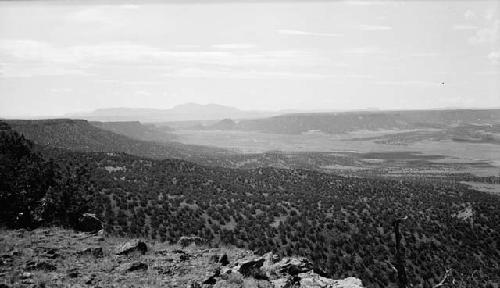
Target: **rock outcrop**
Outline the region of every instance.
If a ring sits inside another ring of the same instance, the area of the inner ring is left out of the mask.
[[[245,287],[249,281],[260,287],[285,288],[286,287],[313,287],[336,288],[363,288],[361,280],[351,277],[341,280],[335,280],[323,277],[313,271],[313,265],[308,259],[301,257],[286,257],[282,259],[272,253],[268,253],[260,257],[250,257],[239,261],[233,266],[221,269],[218,275],[209,276],[212,284],[215,280],[216,287],[241,287],[232,285],[235,283],[239,283]]]
[[[87,255],[99,258],[103,257],[103,251],[102,247],[88,247],[78,252],[79,255]]]
[[[361,280],[354,278],[335,280],[324,277],[313,271],[311,262],[301,257],[289,257],[281,258],[271,253],[260,256],[247,250],[233,247],[224,247],[210,248],[205,245],[189,245],[181,249],[176,245],[151,241],[148,245],[140,240],[129,240],[115,237],[105,238],[89,233],[83,233],[55,228],[50,229],[20,230],[0,230],[0,281],[12,287],[50,287],[110,287],[201,287],[205,288],[238,287],[292,288],[296,287],[319,288],[362,288]]]
[[[140,262],[133,262],[131,263],[125,263],[117,267],[117,271],[122,272],[130,272],[147,270],[148,269],[148,265],[146,263]]]
[[[123,244],[117,248],[115,254],[118,255],[126,255],[134,253],[139,253],[143,255],[148,251],[148,248],[145,242],[138,240],[130,240]]]
[[[75,228],[80,231],[84,232],[97,233],[101,230],[103,229],[103,225],[101,221],[99,220],[95,214],[89,213],[84,213],[78,220],[78,222]]]
[[[194,236],[183,236],[178,240],[177,244],[181,246],[182,247],[186,247],[193,244],[198,246],[206,244],[206,240],[200,237]]]

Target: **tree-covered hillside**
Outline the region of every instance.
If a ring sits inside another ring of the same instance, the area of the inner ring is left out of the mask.
[[[402,227],[408,277],[415,287],[430,287],[441,279],[447,269],[453,269],[455,278],[467,283],[468,287],[478,287],[499,281],[497,272],[500,267],[500,215],[500,199],[495,196],[471,190],[465,186],[433,181],[426,182],[342,177],[305,170],[283,170],[272,168],[248,170],[234,170],[201,166],[180,160],[149,160],[122,154],[109,155],[101,153],[67,153],[57,160],[72,163],[87,163],[92,171],[92,181],[98,189],[95,210],[105,222],[106,229],[120,235],[139,235],[175,243],[181,236],[193,234],[210,240],[214,243],[227,243],[261,252],[273,251],[285,255],[303,255],[312,259],[317,267],[326,268],[325,273],[334,278],[353,276],[361,278],[367,287],[388,287],[395,284],[393,220],[408,215]]]
[[[51,149],[50,159],[40,159],[41,167],[50,167],[55,164],[53,177],[46,177],[55,181],[46,186],[34,202],[36,207],[47,201],[53,208],[47,218],[52,223],[71,224],[72,215],[85,212],[95,212],[104,222],[106,231],[119,235],[136,235],[164,241],[175,242],[182,236],[195,235],[208,239],[212,244],[225,243],[251,249],[259,253],[271,251],[284,255],[303,255],[313,260],[315,266],[332,278],[359,277],[367,287],[390,287],[396,284],[393,224],[395,219],[406,218],[401,227],[408,280],[417,287],[432,287],[442,278],[447,269],[452,269],[452,278],[468,287],[482,287],[499,283],[498,272],[500,268],[500,198],[472,190],[463,185],[437,181],[403,181],[372,178],[344,177],[308,170],[265,168],[242,170],[203,166],[181,160],[157,160],[128,155],[123,153],[75,152],[63,149]],[[2,172],[2,181],[13,183],[29,174],[10,174]],[[21,191],[32,192],[31,185],[17,190],[9,187],[1,190],[3,196]],[[10,141],[4,141],[2,157],[12,157]],[[30,144],[21,144],[27,148],[25,155],[31,155]],[[17,133],[10,131],[21,142],[25,141]],[[8,171],[8,167],[2,161],[3,171]]]
[[[44,146],[67,149],[75,151],[94,152],[120,152],[152,158],[159,158],[206,159],[207,165],[212,160],[206,155],[213,155],[215,160],[218,153],[226,153],[226,150],[202,146],[196,146],[184,145],[176,142],[160,143],[139,140],[128,137],[122,134],[116,133],[96,127],[85,120],[59,119],[54,119],[50,120],[10,120],[5,122],[14,130],[31,140],[36,144]],[[105,125],[100,125],[104,128],[111,129]],[[116,132],[121,130],[115,127]]]
[[[91,121],[90,124],[101,129],[108,130],[115,133],[124,135],[133,139],[146,141],[150,141],[162,143],[174,141],[176,137],[174,134],[170,133],[173,129],[167,126],[163,126],[160,128],[153,124],[144,124],[138,121],[107,122],[103,122]]]
[[[122,131],[124,127],[131,127],[127,124],[119,124],[125,126],[118,129],[117,124],[103,123],[99,124],[86,122],[86,120],[56,119],[52,120],[11,120],[4,123],[25,137],[41,147],[48,153],[47,149],[62,148],[73,151],[96,152],[125,153],[155,159],[181,159],[200,164],[210,166],[233,168],[243,168],[247,169],[270,166],[282,168],[296,168],[319,169],[323,166],[342,163],[350,166],[353,160],[349,157],[330,153],[315,152],[301,153],[286,153],[275,151],[264,153],[241,154],[233,151],[206,146],[185,145],[177,142],[167,142],[161,143],[137,140],[130,136],[147,133],[144,125],[132,125],[134,132]],[[54,150],[57,155],[60,151]]]

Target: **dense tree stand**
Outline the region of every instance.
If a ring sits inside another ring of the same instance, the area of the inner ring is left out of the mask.
[[[407,217],[401,218],[394,221],[393,224],[395,236],[396,244],[395,252],[396,256],[396,268],[398,275],[398,286],[401,288],[406,288],[408,284],[405,268],[405,255],[404,248],[401,244],[401,239],[402,237],[399,228],[402,221],[407,219]]]

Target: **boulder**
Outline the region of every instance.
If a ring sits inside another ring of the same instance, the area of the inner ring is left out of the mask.
[[[80,276],[80,274],[77,269],[74,268],[67,271],[67,273],[68,277],[71,278],[76,278]]]
[[[202,285],[196,281],[193,280],[192,279],[188,285],[189,288],[202,288]]]
[[[282,259],[272,253],[268,253],[260,257],[251,257],[241,260],[232,267],[223,267],[220,276],[222,282],[217,281],[217,285],[223,287],[229,282],[235,282],[228,280],[232,277],[239,277],[244,281],[257,281],[257,286],[262,287],[267,286],[277,288],[303,287],[342,288],[363,288],[361,280],[352,277],[341,280],[335,280],[324,277],[314,272],[312,263],[308,259],[301,257],[286,257]]]
[[[142,241],[138,240],[132,240],[123,244],[119,247],[116,250],[115,254],[120,255],[127,255],[133,253],[141,253],[143,256],[147,251],[148,249],[146,243]]]
[[[210,261],[214,263],[220,263],[221,266],[226,266],[230,263],[229,262],[227,254],[224,254],[221,256],[217,254],[215,254],[210,257]]]
[[[200,237],[194,236],[183,236],[178,240],[177,244],[181,246],[182,247],[186,247],[194,244],[198,246],[206,244],[207,242],[206,240]]]
[[[97,277],[98,276],[94,273],[92,273],[88,276],[85,276],[83,280],[84,283],[88,285],[89,285],[93,284]]]
[[[226,266],[230,263],[229,262],[227,254],[224,254],[220,257],[219,262],[222,266]]]
[[[11,253],[6,253],[8,254],[4,254],[0,255],[0,265],[2,265],[12,262],[14,257]]]
[[[103,225],[101,221],[97,218],[95,214],[88,213],[84,213],[78,220],[75,228],[78,230],[83,232],[98,233],[98,231],[103,229]]]
[[[124,263],[117,267],[116,270],[120,272],[126,272],[143,271],[148,269],[148,265],[146,263],[140,262],[133,262],[131,263]]]
[[[362,283],[360,279],[352,277],[350,277],[340,280],[335,280],[319,276],[319,275],[311,271],[307,273],[302,273],[298,275],[300,286],[298,287],[313,288],[319,287],[338,288],[363,288]]]
[[[238,270],[239,273],[246,277],[252,277],[259,280],[263,280],[268,279],[268,278],[265,273],[261,269],[266,259],[262,258],[258,258],[256,259],[250,259],[246,261],[243,262],[240,266]]]
[[[202,284],[207,285],[215,285],[217,282],[217,278],[219,278],[221,276],[220,273],[221,272],[219,268],[217,268],[211,273],[206,274],[205,280],[202,283]]]
[[[313,270],[313,264],[307,259],[303,257],[286,257],[280,260],[278,256],[271,253],[267,253],[260,258],[264,260],[261,270],[264,271],[268,278],[272,279],[276,278],[293,276]]]
[[[308,259],[301,257],[286,257],[274,265],[274,266],[281,274],[296,275],[300,273],[302,273],[310,271],[313,269],[313,265]]]
[[[80,255],[88,255],[93,256],[97,258],[99,258],[103,257],[103,251],[102,247],[89,247],[87,248],[82,250],[77,253]]]
[[[219,257],[220,259],[219,255],[215,254],[210,257],[210,262],[214,263],[218,263],[219,261]]]
[[[216,277],[212,276],[211,276],[208,278],[204,281],[203,280],[203,284],[209,285],[213,285],[216,284],[217,280]]]
[[[190,259],[192,257],[188,254],[181,254],[179,255],[179,259],[182,263],[182,261],[186,261]]]
[[[59,250],[58,248],[45,248],[45,253],[41,255],[49,259],[55,259],[59,257],[60,257]]]
[[[127,270],[127,271],[131,271],[146,270],[148,269],[148,265],[145,263],[139,262],[135,262],[131,264]]]
[[[24,272],[21,274],[21,278],[24,279],[26,279],[33,278],[33,274],[28,272]]]
[[[55,265],[49,262],[43,261],[29,261],[26,265],[26,270],[30,271],[34,270],[47,271],[45,272],[54,271],[58,268]]]

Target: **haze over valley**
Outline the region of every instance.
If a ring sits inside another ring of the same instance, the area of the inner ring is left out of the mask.
[[[250,119],[226,118],[228,111],[240,111],[230,107],[220,108],[215,104],[209,106],[190,104],[182,107],[186,121],[149,122],[131,121],[108,122],[77,120],[33,120],[29,121],[7,120],[12,127],[37,143],[81,151],[122,152],[161,159],[172,158],[184,159],[210,165],[217,163],[233,168],[269,166],[284,168],[314,168],[320,171],[364,175],[369,174],[389,176],[416,176],[471,175],[481,177],[498,177],[500,172],[500,110],[475,110],[471,109],[451,110],[397,111],[363,111],[320,113],[296,113]],[[105,112],[122,111],[116,117],[139,120],[136,111],[145,111],[138,109],[110,109]],[[196,116],[200,109],[211,111],[200,119]],[[157,117],[170,117],[169,111],[162,111]],[[110,117],[97,113],[92,113],[97,117]]]
[[[91,1],[76,0],[0,1],[0,287],[129,287],[248,288],[425,288],[500,287],[500,33],[500,6],[498,1],[318,1],[287,0]]]

